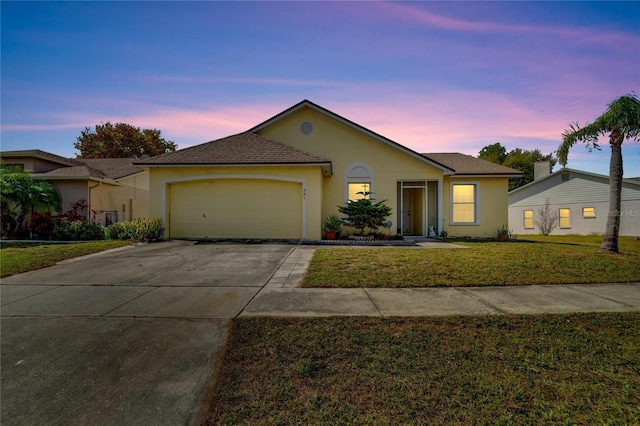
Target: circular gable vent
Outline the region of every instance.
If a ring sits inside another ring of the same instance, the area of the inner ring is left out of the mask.
[[[300,125],[300,130],[302,134],[309,135],[313,130],[313,126],[311,122],[306,122],[308,121],[304,122]]]

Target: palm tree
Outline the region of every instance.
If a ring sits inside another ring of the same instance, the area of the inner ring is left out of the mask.
[[[2,207],[3,221],[3,229],[10,237],[15,237],[19,235],[23,229],[26,217],[30,214],[34,213],[37,209],[44,209],[45,211],[54,210],[58,207],[60,201],[59,196],[54,187],[48,182],[44,180],[33,180],[29,174],[23,171],[16,171],[2,167],[0,170],[0,203]]]
[[[606,111],[592,122],[581,127],[576,123],[570,125],[570,129],[565,131],[562,136],[563,140],[557,152],[559,162],[564,166],[567,162],[569,149],[577,142],[586,143],[588,150],[599,149],[598,137],[609,134],[609,142],[611,149],[610,169],[609,173],[610,183],[610,203],[604,239],[600,248],[604,251],[618,253],[618,238],[620,225],[622,180],[623,174],[622,143],[626,140],[633,140],[640,143],[640,102],[635,93],[622,96],[609,103]]]

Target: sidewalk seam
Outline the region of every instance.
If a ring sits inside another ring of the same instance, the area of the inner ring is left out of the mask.
[[[361,288],[367,296],[368,298],[371,302],[374,307],[378,312],[381,317],[386,317],[380,309],[378,305],[377,305],[372,297],[366,288],[362,287]]]

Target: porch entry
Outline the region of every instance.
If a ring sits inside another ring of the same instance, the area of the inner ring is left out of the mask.
[[[428,236],[430,227],[437,233],[438,226],[437,217],[437,182],[425,181],[400,181],[398,184],[398,201],[397,234],[405,236]]]

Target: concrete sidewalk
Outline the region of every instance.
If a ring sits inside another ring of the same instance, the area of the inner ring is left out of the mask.
[[[401,289],[379,288],[357,288],[343,289],[299,288],[316,246],[298,246],[291,253],[273,276],[241,312],[240,316],[296,317],[331,316],[424,316],[481,315],[560,313],[583,312],[613,312],[640,311],[640,283],[613,284],[555,285],[432,288],[407,288]]]

